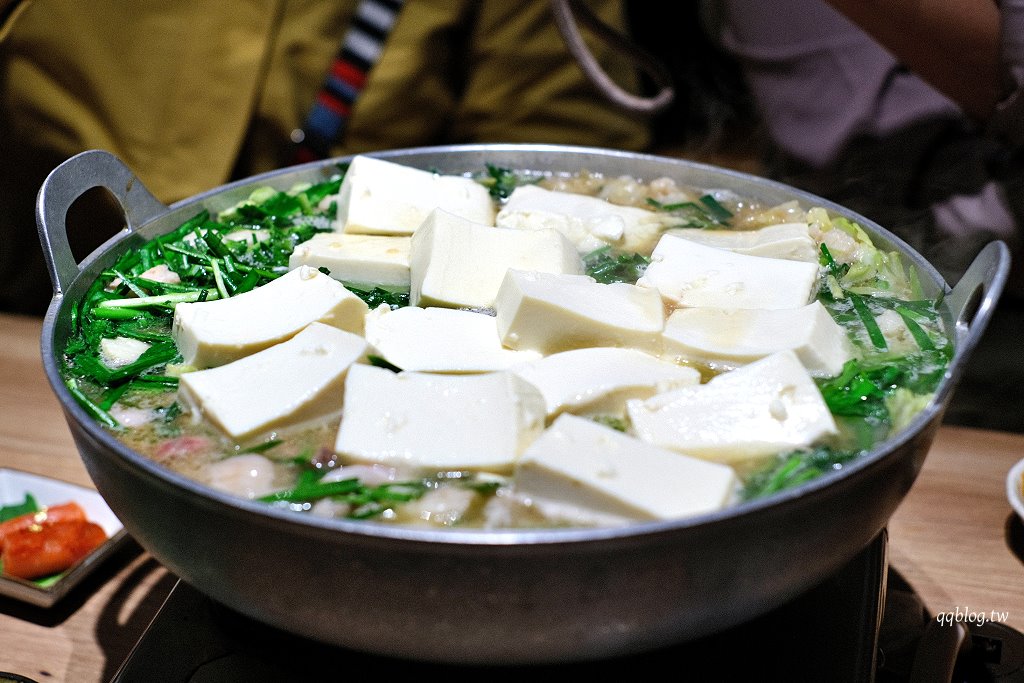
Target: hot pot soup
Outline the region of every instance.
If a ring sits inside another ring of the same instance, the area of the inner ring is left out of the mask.
[[[447,176],[359,155],[328,181],[282,192],[265,187],[216,216],[204,211],[171,232],[129,252],[97,279],[74,312],[74,329],[63,355],[65,382],[79,404],[127,445],[163,465],[216,488],[306,514],[358,518],[388,523],[489,528],[611,525],[697,515],[792,487],[852,461],[906,425],[931,399],[953,351],[937,310],[897,253],[880,250],[855,222],[794,202],[767,207],[730,191],[690,187],[672,178],[609,177],[580,170],[561,174],[489,166],[466,176]]]

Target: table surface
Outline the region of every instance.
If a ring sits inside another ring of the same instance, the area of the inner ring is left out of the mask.
[[[919,478],[888,526],[890,567],[909,583],[931,615],[947,612],[1001,614],[1007,625],[1024,631],[1024,528],[1005,498],[1005,473],[1024,453],[1024,435],[947,426],[940,429]],[[177,580],[133,542],[54,607],[44,610],[0,596],[0,669],[43,681],[108,682],[129,653]],[[0,466],[41,474],[92,487],[76,451],[59,406],[43,374],[39,351],[40,319],[0,314]]]

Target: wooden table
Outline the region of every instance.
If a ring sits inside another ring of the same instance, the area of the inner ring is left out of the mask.
[[[1024,455],[1024,435],[948,427],[940,431],[920,476],[889,526],[891,567],[907,580],[932,614],[950,611],[1004,613],[1006,624],[1024,631],[1024,529],[1004,497],[1004,478],[1011,465]],[[134,545],[107,563],[96,575],[48,611],[0,597],[0,671],[10,671],[43,681],[93,682],[108,681],[126,657],[172,587],[176,578]],[[76,483],[92,485],[73,445],[60,409],[44,377],[39,356],[40,320],[0,314],[0,466],[48,475]]]

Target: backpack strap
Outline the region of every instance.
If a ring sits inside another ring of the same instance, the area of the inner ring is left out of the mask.
[[[553,16],[568,50],[580,66],[588,79],[607,99],[620,108],[644,116],[654,116],[670,106],[675,96],[672,73],[658,59],[603,22],[581,0],[550,0]],[[648,75],[659,89],[656,95],[649,97],[635,95],[623,89],[605,72],[587,46],[577,25],[577,21],[590,29],[602,40],[622,56],[628,59]]]
[[[384,45],[405,0],[359,0],[351,26],[347,32],[301,128],[294,130],[291,137],[296,146],[295,162],[302,163],[328,157],[333,144],[341,138],[355,102],[365,85],[368,74],[381,55]]]

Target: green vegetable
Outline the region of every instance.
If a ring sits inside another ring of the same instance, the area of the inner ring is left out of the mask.
[[[871,310],[860,296],[854,293],[848,293],[848,297],[862,322],[871,342],[876,349],[883,351],[887,350],[888,346],[885,338]]]
[[[106,386],[111,386],[124,380],[139,377],[145,372],[165,365],[181,358],[172,340],[157,342],[141,354],[138,359],[133,362],[113,370],[92,355],[85,355],[79,358],[75,369],[80,376],[89,377],[98,384]]]
[[[378,286],[368,289],[364,286],[350,283],[343,283],[347,289],[360,298],[372,309],[377,307],[382,304],[387,304],[393,309],[404,307],[409,305],[409,290],[393,290]]]
[[[381,356],[372,354],[368,354],[367,359],[370,364],[374,366],[389,370],[393,372],[401,372],[403,369],[391,363]]]
[[[711,194],[701,196],[698,202],[685,202],[666,204],[652,198],[647,198],[647,203],[657,210],[677,217],[682,221],[675,227],[686,228],[713,229],[727,228],[733,214],[720,204]]]
[[[931,351],[936,349],[935,344],[915,318],[913,313],[909,308],[902,306],[896,306],[894,309],[901,317],[913,337],[919,348],[925,351]]]
[[[117,420],[84,393],[73,378],[66,379],[65,384],[72,396],[80,406],[96,420],[109,428],[114,429],[121,428]]]
[[[264,453],[283,443],[283,440],[279,439],[273,439],[268,441],[251,447],[240,452],[244,453]]]
[[[25,514],[37,512],[41,509],[33,495],[27,492],[22,503],[0,506],[0,523]]]
[[[301,482],[296,487],[276,492],[259,498],[260,502],[306,502],[318,500],[322,498],[338,496],[355,492],[365,488],[360,484],[358,479],[354,479],[326,482]]]
[[[486,176],[477,180],[487,188],[492,198],[499,201],[503,201],[511,195],[515,188],[522,185],[539,183],[540,177],[533,177],[518,173],[510,169],[486,163]]]
[[[901,255],[897,251],[886,252],[875,247],[867,233],[857,224],[844,217],[831,217],[824,208],[813,208],[807,212],[808,222],[812,229],[825,233],[834,230],[840,230],[854,239],[858,247],[858,257],[856,262],[842,265],[841,272],[836,272],[830,265],[830,271],[844,290],[862,295],[914,300],[923,298],[919,280],[913,270],[904,268]]]
[[[426,482],[413,482],[391,483],[375,486],[365,486],[356,478],[327,482],[312,480],[308,477],[301,480],[296,487],[264,496],[257,500],[269,503],[308,503],[325,498],[329,498],[352,506],[348,516],[352,518],[364,519],[381,513],[399,503],[408,502],[422,496],[429,489]]]
[[[829,471],[841,469],[843,465],[858,457],[862,451],[838,450],[823,446],[811,449],[793,451],[782,454],[767,466],[748,477],[741,492],[741,497],[745,500],[760,498],[809,481]]]
[[[821,244],[821,264],[826,268],[827,276],[819,293],[822,302],[838,322],[850,328],[854,321],[858,321],[871,345],[867,353],[884,353],[888,351],[888,343],[875,317],[886,310],[893,310],[901,317],[921,351],[933,351],[948,346],[948,341],[941,331],[938,301],[918,300],[904,300],[888,295],[883,296],[859,293],[853,289],[847,289],[842,283],[848,281],[847,276],[851,268],[850,264],[837,264],[826,245]],[[859,342],[855,335],[854,341]]]
[[[624,418],[612,415],[599,415],[592,417],[593,421],[620,432],[626,432],[628,427],[628,422]]]
[[[898,390],[902,389],[927,398],[934,392],[943,378],[950,358],[951,349],[929,350],[894,358],[848,360],[839,376],[819,381],[819,387],[828,406],[834,415],[869,417],[884,421],[891,420],[887,401]]]
[[[583,259],[586,274],[592,277],[598,282],[606,284],[621,282],[633,284],[643,275],[650,262],[649,258],[637,253],[629,254],[614,252],[609,245],[595,250],[585,255]]]
[[[428,491],[437,488],[443,484],[455,484],[485,496],[493,495],[501,485],[501,481],[479,480],[474,473],[461,471],[443,472],[416,481],[394,482],[373,486],[364,485],[356,478],[327,482],[321,481],[326,471],[320,468],[312,468],[306,455],[295,459],[295,463],[301,468],[297,483],[293,488],[269,494],[258,499],[263,502],[305,508],[314,501],[326,498],[351,506],[347,517],[355,519],[365,519],[379,515],[401,504],[420,498]]]
[[[200,300],[212,300],[217,299],[219,295],[224,298],[228,298],[219,286],[217,291],[199,289],[186,292],[163,294],[150,296],[146,295],[136,298],[110,299],[100,302],[93,310],[93,314],[103,315],[101,314],[108,309],[133,309],[157,306],[165,306],[188,302],[194,302]]]

